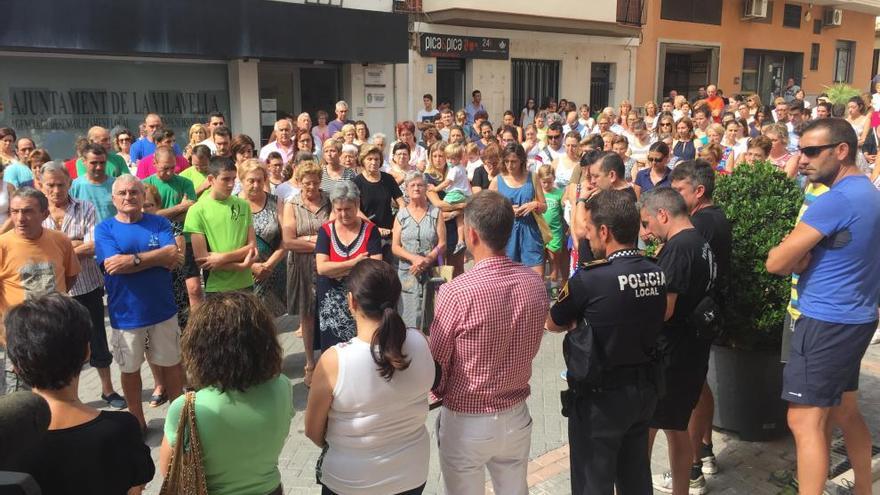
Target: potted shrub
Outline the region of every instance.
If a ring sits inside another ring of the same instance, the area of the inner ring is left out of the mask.
[[[791,289],[790,279],[769,274],[764,267],[767,254],[793,227],[804,197],[798,185],[770,162],[759,162],[752,165],[738,165],[730,176],[719,176],[713,199],[724,211],[732,227],[732,257],[727,289],[724,295],[724,333],[714,346],[710,361],[709,382],[715,394],[716,403],[714,425],[720,428],[735,431],[745,440],[762,440],[786,432],[786,403],[780,398],[782,386],[782,365],[779,361],[782,332]]]
[[[825,86],[825,92],[832,106],[832,114],[836,117],[844,117],[846,112],[846,105],[851,98],[861,96],[861,92],[857,89],[844,83],[840,83],[832,86]]]

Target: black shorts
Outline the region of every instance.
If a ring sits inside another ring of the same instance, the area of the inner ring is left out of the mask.
[[[832,407],[840,405],[842,393],[858,390],[860,365],[877,325],[877,321],[863,324],[846,324],[832,323],[814,319],[802,315],[795,323],[795,330],[792,336],[789,359],[784,369],[782,399],[792,403],[821,407]]]
[[[691,414],[697,404],[706,380],[711,342],[697,339],[693,337],[687,337],[678,344],[672,353],[666,356],[661,370],[662,378],[665,384],[665,393],[659,398],[650,424],[650,428],[680,431],[686,431]]]
[[[184,262],[182,268],[182,272],[185,279],[200,277],[200,270],[195,260],[191,243],[186,243]]]

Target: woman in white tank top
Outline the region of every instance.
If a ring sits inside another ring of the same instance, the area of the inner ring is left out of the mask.
[[[305,416],[305,434],[325,450],[318,462],[319,481],[323,486],[322,495],[417,495],[422,493],[428,475],[429,437],[425,424],[428,411],[428,393],[435,379],[435,366],[425,337],[416,330],[406,328],[396,308],[400,298],[401,286],[396,271],[389,265],[378,260],[364,259],[353,268],[347,279],[349,308],[356,321],[357,336],[327,350],[318,362],[314,374]]]

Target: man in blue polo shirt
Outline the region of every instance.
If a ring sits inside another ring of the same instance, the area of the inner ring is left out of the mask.
[[[130,150],[130,158],[133,163],[137,163],[140,160],[155,153],[156,144],[153,135],[155,131],[164,127],[160,116],[154,113],[150,113],[145,117],[144,126],[146,129],[146,135],[138,139],[132,146]],[[176,155],[181,155],[181,150],[175,143],[173,148]]]
[[[796,441],[799,493],[819,495],[823,491],[829,466],[830,425],[838,425],[843,430],[855,476],[855,494],[871,493],[871,435],[858,408],[857,399],[860,363],[877,325],[880,296],[880,261],[875,252],[880,242],[880,194],[854,163],[858,149],[857,137],[849,122],[837,117],[810,122],[804,129],[799,144],[799,166],[810,182],[823,184],[831,189],[815,200],[789,235],[768,254],[766,270],[781,275],[800,274],[797,286],[800,316],[796,321],[789,360],[784,369],[782,398],[789,402],[788,423]]]

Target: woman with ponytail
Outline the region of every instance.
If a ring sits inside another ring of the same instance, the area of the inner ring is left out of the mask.
[[[435,380],[435,366],[425,337],[415,329],[407,329],[397,309],[401,293],[401,285],[395,269],[380,260],[364,259],[353,267],[347,278],[348,308],[355,320],[356,336],[347,342],[337,344],[323,352],[314,372],[305,415],[305,435],[324,450],[318,462],[317,476],[322,488],[322,495],[417,495],[422,493],[428,475],[429,437],[425,424],[428,408],[428,393]]]

